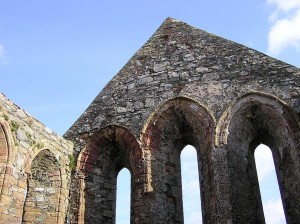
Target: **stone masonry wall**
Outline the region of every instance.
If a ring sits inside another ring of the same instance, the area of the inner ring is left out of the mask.
[[[68,205],[68,201],[70,178],[71,171],[69,167],[70,160],[69,158],[73,151],[73,144],[59,136],[48,128],[32,117],[8,99],[2,94],[0,94],[0,194],[0,224],[35,223],[64,223],[66,216]]]
[[[254,50],[206,32],[172,19],[167,19],[148,41],[128,62],[106,86],[77,121],[64,136],[79,136],[84,133],[93,133],[105,126],[112,124],[128,127],[138,135],[152,112],[160,105],[170,99],[182,96],[191,98],[208,108],[216,119],[219,119],[229,105],[245,94],[252,92],[260,92],[278,97],[300,113],[299,85],[300,79],[300,73],[299,69]]]
[[[64,136],[76,145],[60,137],[9,100],[0,93],[0,223],[115,223],[117,175],[122,168],[127,168],[131,175],[131,213],[130,222],[140,224],[159,223],[183,223],[183,216],[180,153],[187,144],[195,147],[197,154],[203,223],[221,224],[248,223],[265,223],[255,164],[254,153],[257,146],[262,143],[268,145],[272,152],[287,223],[300,223],[300,69],[272,58],[254,50],[190,26],[182,22],[168,18],[148,41],[106,86]]]
[[[265,223],[264,218],[254,160],[254,149],[261,143],[267,144],[272,150],[286,217],[288,223],[300,223],[300,188],[300,131],[299,124],[300,102],[300,73],[299,69],[254,50],[198,29],[176,20],[168,18],[148,41],[106,86],[64,136],[74,141],[74,156],[77,160],[77,168],[72,178],[70,192],[70,206],[68,223],[101,223],[101,219],[108,223],[114,223],[115,211],[115,175],[123,166],[130,170],[132,179],[131,206],[131,223],[183,223],[182,198],[179,155],[185,145],[190,144],[196,148],[200,178],[203,223]]]

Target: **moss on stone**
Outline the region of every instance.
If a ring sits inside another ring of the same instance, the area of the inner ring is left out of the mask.
[[[9,119],[8,115],[4,113],[3,112],[3,116],[6,121],[10,120]]]
[[[19,126],[19,125],[16,121],[12,120],[10,123],[11,130],[12,132],[16,132],[18,130]]]
[[[69,156],[69,167],[71,171],[74,171],[76,167],[76,162],[75,158],[73,154],[72,154],[70,155]]]

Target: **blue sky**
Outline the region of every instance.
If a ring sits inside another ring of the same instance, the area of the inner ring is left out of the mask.
[[[63,134],[73,123],[105,85],[122,67],[130,58],[148,39],[168,16],[181,20],[199,28],[248,46],[276,57],[287,62],[300,67],[300,53],[299,49],[300,35],[299,25],[294,17],[299,18],[299,0],[289,0],[298,3],[293,9],[286,10],[280,0],[262,0],[240,1],[236,0],[220,1],[213,0],[209,1],[144,1],[96,1],[89,0],[84,2],[76,0],[68,1],[34,1],[30,0],[22,1],[13,0],[9,1],[1,0],[0,5],[0,86],[1,92],[59,134]],[[286,26],[295,32],[294,37],[281,37],[282,31],[277,28],[277,36],[284,40],[275,42],[280,49],[279,53],[276,47],[269,48],[269,34],[277,23],[289,19],[297,25]]]
[[[64,133],[81,114],[106,84],[147,40],[168,16],[181,20],[199,28],[258,50],[300,68],[300,0],[255,0],[247,1],[235,0],[219,1],[215,0],[207,1],[199,0],[147,1],[141,0],[137,1],[113,0],[109,1],[89,0],[85,1],[73,0],[60,1],[56,0],[34,1],[0,0],[0,91],[17,104],[50,128],[60,134]]]

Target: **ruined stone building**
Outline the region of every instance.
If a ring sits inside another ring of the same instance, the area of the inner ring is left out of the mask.
[[[137,51],[116,76],[111,80],[69,130],[65,133],[64,138],[58,136],[7,99],[4,95],[0,96],[0,223],[115,223],[116,195],[116,179],[119,171],[125,167],[131,172],[131,223],[183,223],[183,214],[180,157],[181,150],[188,144],[196,148],[200,178],[201,198],[203,222],[212,224],[219,223],[265,223],[254,158],[254,150],[261,142],[271,148],[274,160],[287,223],[300,223],[300,69],[238,44],[190,26],[182,22],[168,18],[141,49]]]

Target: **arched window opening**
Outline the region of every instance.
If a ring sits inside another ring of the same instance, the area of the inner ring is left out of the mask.
[[[191,145],[187,145],[181,152],[181,165],[182,187],[183,201],[184,219],[184,223],[191,224],[196,224],[202,223],[201,200],[200,191],[200,187],[199,183],[200,181],[198,168],[197,153],[195,148]]]
[[[26,197],[23,214],[23,223],[57,223],[59,217],[60,205],[61,182],[61,178],[60,167],[58,162],[53,154],[48,150],[43,150],[36,156],[32,162],[31,167],[30,174],[28,178],[27,194]]]
[[[259,184],[260,191],[263,207],[266,224],[282,224],[286,223],[280,192],[278,184],[276,172],[273,158],[272,153],[269,147],[265,145],[261,144],[255,149],[254,155]]]
[[[131,185],[131,176],[129,170],[125,168],[123,168],[119,173],[117,179],[117,189],[116,210],[116,224],[130,224],[130,217],[131,203],[130,205],[131,197],[131,189],[130,191]]]

